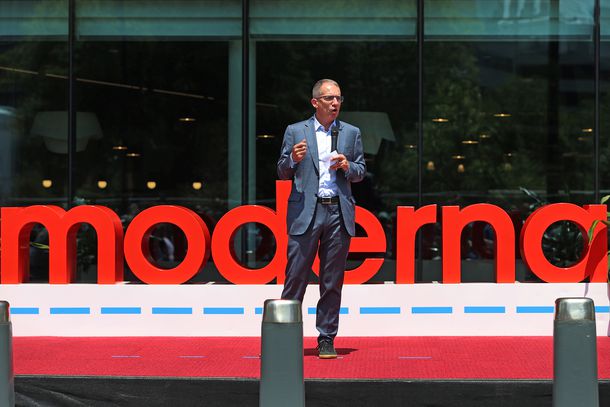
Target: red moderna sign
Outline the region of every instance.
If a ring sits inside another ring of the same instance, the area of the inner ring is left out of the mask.
[[[186,282],[202,269],[212,253],[217,270],[229,281],[236,284],[265,284],[277,279],[278,284],[284,283],[287,237],[286,223],[287,203],[291,187],[291,181],[276,181],[276,209],[255,205],[240,206],[226,213],[218,222],[212,236],[203,220],[195,213],[185,207],[166,205],[152,207],[141,212],[133,219],[124,234],[120,220],[116,213],[104,206],[79,206],[66,211],[57,206],[1,207],[0,284],[19,284],[27,281],[29,272],[29,242],[31,229],[36,223],[47,227],[49,237],[49,284],[68,284],[74,281],[76,266],[76,235],[81,223],[88,223],[95,229],[98,237],[98,284],[113,284],[123,280],[124,259],[138,279],[149,284],[180,284]],[[541,243],[544,232],[553,223],[564,220],[574,222],[585,235],[594,221],[606,219],[606,205],[586,205],[582,207],[564,202],[545,206],[531,213],[517,237],[510,216],[499,207],[489,204],[474,204],[461,209],[456,206],[441,207],[443,283],[460,283],[460,239],[463,228],[473,221],[487,222],[493,227],[496,237],[495,257],[496,283],[515,283],[515,239],[519,239],[522,258],[534,273],[545,282],[580,282],[587,278],[592,282],[607,282],[607,227],[600,221],[594,230],[592,243],[586,242],[582,257],[578,263],[566,268],[560,268],[549,263],[543,253]],[[416,231],[424,225],[437,222],[437,205],[429,205],[419,208],[401,206],[397,207],[397,231],[396,284],[414,284]],[[275,237],[277,249],[272,260],[262,268],[252,269],[243,266],[235,258],[231,250],[234,236],[241,226],[253,221],[269,228]],[[171,270],[157,268],[150,257],[148,239],[158,223],[172,223],[183,231],[189,245],[184,261]],[[356,221],[366,231],[366,236],[352,238],[349,252],[386,253],[386,238],[382,225],[372,213],[356,206]],[[364,283],[377,273],[384,262],[384,258],[366,258],[358,267],[346,273],[345,282],[349,284]]]

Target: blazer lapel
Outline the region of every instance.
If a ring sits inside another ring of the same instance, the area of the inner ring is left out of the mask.
[[[343,154],[345,150],[345,147],[347,142],[346,138],[347,134],[346,135],[343,131],[344,128],[342,122],[340,122],[337,118],[336,123],[338,128],[337,151],[338,153]]]
[[[311,158],[315,167],[317,174],[319,174],[319,155],[317,145],[316,132],[315,134],[316,129],[314,127],[314,122],[313,117],[305,124],[304,131],[308,149],[310,153]]]

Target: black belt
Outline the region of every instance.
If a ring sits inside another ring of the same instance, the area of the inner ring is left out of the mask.
[[[324,205],[338,204],[339,202],[339,197],[337,196],[333,196],[335,197],[319,197],[317,198],[317,202]]]

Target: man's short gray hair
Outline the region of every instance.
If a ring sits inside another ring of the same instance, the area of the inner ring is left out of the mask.
[[[329,83],[340,88],[339,84],[335,81],[331,79],[319,79],[314,85],[312,91],[312,96],[313,98],[317,98],[321,96],[321,88],[325,83]]]

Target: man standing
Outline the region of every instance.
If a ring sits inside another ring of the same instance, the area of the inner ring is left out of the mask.
[[[348,251],[351,237],[355,235],[355,202],[351,190],[351,183],[361,181],[366,171],[360,129],[337,120],[343,99],[338,83],[329,79],[322,79],[313,86],[311,103],[315,110],[314,116],[307,120],[290,125],[286,129],[277,169],[280,179],[293,181],[288,204],[287,220],[288,240],[286,277],[282,298],[303,301],[309,273],[317,252],[320,259],[319,285],[320,297],[317,306],[316,328],[319,332],[318,349],[320,358],[336,358],[337,354],[333,344],[338,328],[341,294]]]

